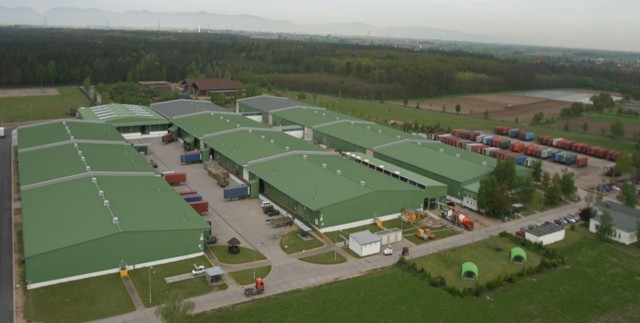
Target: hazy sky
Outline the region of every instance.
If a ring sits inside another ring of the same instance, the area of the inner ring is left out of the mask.
[[[468,33],[491,34],[510,38],[516,43],[570,47],[640,51],[640,0],[231,0],[227,1],[213,0],[189,0],[183,1],[139,0],[30,0],[12,1],[0,0],[0,5],[9,7],[28,6],[42,13],[53,6],[68,7],[95,8],[114,11],[143,10],[158,12],[183,12],[204,11],[221,14],[249,14],[271,19],[288,20],[298,24],[337,22],[361,22],[381,27],[402,26],[422,26],[455,30]]]

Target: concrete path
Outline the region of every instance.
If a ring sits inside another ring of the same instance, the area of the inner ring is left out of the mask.
[[[187,274],[183,274],[169,277],[165,277],[164,279],[166,283],[172,283],[186,280],[195,278],[196,277],[201,277],[199,276],[194,276],[194,275],[190,273],[185,273]]]
[[[178,165],[179,144],[173,143],[169,149],[154,149],[154,158],[161,166],[159,170],[169,170],[184,171],[188,173],[187,185],[179,190],[197,190],[210,204],[210,212],[205,218],[212,222],[213,233],[219,238],[218,244],[224,244],[232,237],[238,238],[244,246],[248,246],[259,251],[266,256],[268,260],[238,265],[219,264],[211,254],[212,263],[220,265],[227,272],[262,266],[270,264],[273,270],[265,279],[265,294],[251,298],[245,297],[243,285],[231,284],[230,277],[225,277],[225,281],[229,286],[228,290],[214,292],[188,299],[195,304],[195,313],[198,313],[250,301],[254,298],[260,298],[279,294],[303,288],[307,288],[363,275],[375,269],[391,266],[399,259],[401,252],[396,252],[391,256],[377,255],[356,259],[340,248],[338,248],[324,236],[319,236],[326,246],[308,252],[288,255],[280,249],[279,240],[273,239],[273,233],[285,234],[284,229],[274,229],[264,223],[265,217],[260,210],[260,201],[254,199],[226,202],[222,198],[222,191],[206,173],[202,165]],[[555,209],[508,222],[503,222],[491,227],[431,241],[417,246],[405,240],[392,246],[395,251],[402,250],[402,246],[409,246],[410,252],[407,258],[411,259],[470,244],[497,235],[502,231],[515,232],[524,224],[537,224],[576,212],[583,204],[574,203]],[[298,258],[314,254],[335,250],[348,259],[345,263],[333,265],[315,265],[298,260]],[[158,322],[151,308],[102,320],[98,322]],[[153,142],[155,148],[162,143],[158,142]]]
[[[140,311],[145,309],[145,307],[129,277],[130,276],[123,276],[122,280],[128,292],[130,297],[135,305],[136,311]]]

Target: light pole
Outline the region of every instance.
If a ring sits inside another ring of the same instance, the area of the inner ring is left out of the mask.
[[[256,247],[253,252],[253,261],[255,264],[256,258],[256,249],[260,247],[260,246],[264,244],[261,241]],[[256,272],[255,265],[254,263],[253,272],[253,278],[255,281],[256,277]]]
[[[152,302],[151,285],[151,272],[153,268],[151,265],[148,270],[149,274],[149,304],[153,303]]]

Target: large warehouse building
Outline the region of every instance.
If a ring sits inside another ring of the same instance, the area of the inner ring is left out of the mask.
[[[125,267],[130,269],[195,257],[203,254],[203,238],[210,233],[210,227],[151,167],[113,127],[104,123],[80,121],[55,121],[18,128],[18,148],[19,176],[23,214],[23,241],[28,288],[34,288],[116,272]]]
[[[213,159],[249,185],[255,197],[257,192],[271,199],[284,209],[322,231],[331,231],[336,229],[352,227],[373,222],[375,217],[388,218],[394,217],[405,207],[419,208],[426,197],[436,191],[421,188],[383,174],[314,145],[239,115],[221,114],[197,114],[173,119],[180,135],[196,136],[204,160]]]
[[[78,111],[78,117],[83,120],[104,122],[114,127],[126,138],[136,138],[148,136],[160,136],[166,133],[168,128],[169,123],[167,119],[151,109],[145,106],[125,104],[105,104],[107,105],[96,106],[88,108],[80,108]]]

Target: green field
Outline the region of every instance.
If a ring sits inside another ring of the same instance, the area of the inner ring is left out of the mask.
[[[214,255],[221,263],[228,264],[239,264],[262,260],[267,259],[263,254],[256,250],[243,247],[240,247],[240,252],[237,254],[232,254],[228,252],[228,246],[208,246]]]
[[[34,96],[26,97],[6,97],[0,98],[0,105],[2,114],[2,118],[5,123],[21,122],[37,120],[43,120],[65,118],[69,117],[67,113],[68,108],[76,108],[89,106],[90,102],[79,89],[78,87],[57,87],[56,89],[61,93],[58,95]]]
[[[464,115],[457,115],[453,113],[444,113],[422,109],[417,109],[396,104],[356,99],[351,99],[322,95],[316,95],[315,100],[311,94],[304,100],[296,99],[297,92],[288,92],[287,95],[294,99],[349,115],[381,124],[387,125],[388,120],[399,120],[409,124],[422,124],[426,126],[434,126],[438,124],[444,128],[463,128],[473,130],[480,130],[491,131],[496,125],[504,125],[517,126],[501,121],[495,121]],[[537,136],[542,135],[553,136],[624,151],[632,151],[634,147],[632,142],[616,140],[606,137],[575,131],[563,131],[564,120],[557,119],[555,123],[538,126],[524,126],[524,129],[535,132]],[[640,119],[635,117],[620,117],[612,115],[588,115],[596,120],[609,120],[613,121],[617,118],[621,119],[625,124],[635,124],[640,123]]]
[[[91,278],[25,291],[24,318],[30,322],[83,322],[121,314],[134,311],[135,307],[118,273]]]
[[[247,304],[196,315],[196,322],[256,322],[297,322],[301,321],[318,322],[384,321],[409,322],[432,320],[443,322],[467,322],[471,321],[488,322],[534,322],[637,321],[640,311],[638,304],[640,267],[638,259],[638,245],[624,246],[613,243],[605,243],[594,238],[583,226],[574,231],[568,229],[566,241],[558,243],[557,250],[565,256],[566,266],[529,277],[478,297],[455,297],[441,289],[430,287],[427,282],[395,267],[376,272],[353,279],[337,282],[314,288],[258,300]],[[476,245],[469,248],[480,248]]]

